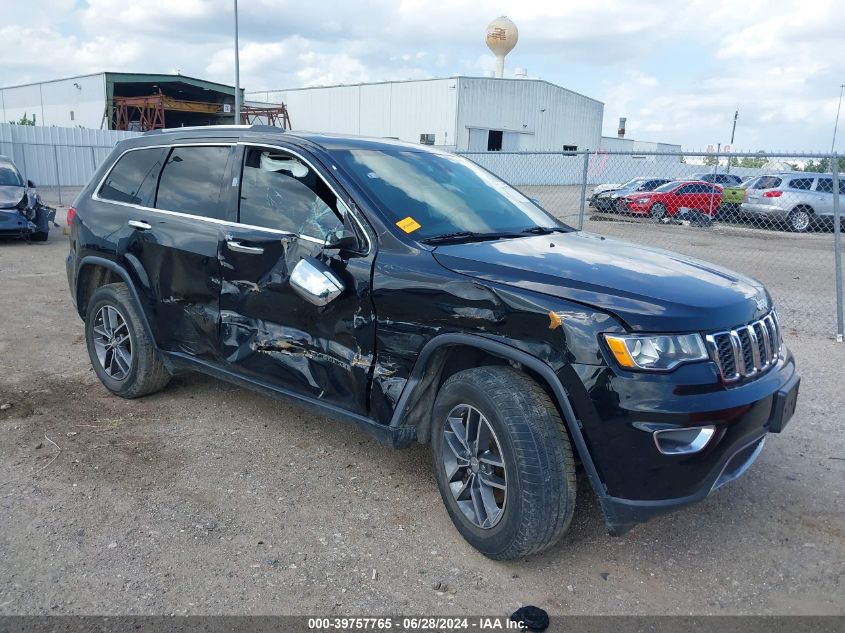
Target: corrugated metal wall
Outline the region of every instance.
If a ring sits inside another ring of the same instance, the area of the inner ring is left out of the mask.
[[[0,123],[0,153],[12,159],[25,177],[35,182],[39,186],[83,186],[119,140],[140,135],[139,133],[107,130],[16,125],[7,123]]]

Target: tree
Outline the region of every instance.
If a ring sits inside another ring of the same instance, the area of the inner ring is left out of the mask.
[[[19,125],[34,126],[36,122],[36,116],[34,113],[30,120],[25,112],[22,117],[16,122],[11,120],[10,123]]]
[[[707,154],[709,155],[704,157],[703,162],[704,165],[709,166],[715,166],[718,164],[718,160],[716,156]]]

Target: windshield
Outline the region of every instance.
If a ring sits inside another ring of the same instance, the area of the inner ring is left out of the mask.
[[[655,192],[669,192],[675,189],[680,183],[677,181],[670,181],[654,189]]]
[[[6,165],[0,164],[0,186],[15,186],[19,187],[23,186],[22,180],[16,169],[14,169],[11,165],[5,164]]]
[[[337,150],[332,154],[347,170],[359,186],[380,208],[389,221],[418,240],[464,232],[483,234],[522,231],[538,227],[569,228],[543,210],[522,194],[467,159],[450,154],[397,149],[393,150]]]

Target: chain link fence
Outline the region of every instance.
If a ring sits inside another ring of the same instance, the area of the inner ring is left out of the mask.
[[[839,177],[845,161],[834,154],[742,153],[719,155],[710,153],[620,152],[579,152],[565,153],[467,153],[463,155],[503,178],[569,225],[603,235],[685,254],[741,272],[764,283],[771,292],[786,330],[797,333],[833,336],[843,340],[843,305],[841,256],[840,193],[845,193],[845,184]]]

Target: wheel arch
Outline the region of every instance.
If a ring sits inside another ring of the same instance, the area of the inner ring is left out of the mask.
[[[430,415],[440,385],[451,375],[465,368],[478,366],[476,360],[480,357],[488,361],[481,364],[506,364],[517,367],[531,376],[549,393],[563,419],[573,444],[596,493],[601,499],[607,495],[583,435],[580,424],[566,390],[551,367],[536,357],[503,342],[495,341],[479,335],[454,333],[440,335],[430,340],[422,349],[396,406],[389,426],[396,430],[397,437],[417,439],[420,443],[428,443],[430,439],[431,420]]]
[[[132,297],[139,309],[143,327],[153,344],[158,349],[155,337],[150,324],[149,306],[141,299],[134,281],[128,270],[118,263],[106,258],[95,256],[86,256],[81,260],[77,269],[75,284],[75,293],[77,313],[84,321],[87,311],[88,303],[96,290],[101,286],[112,283],[125,283]]]

